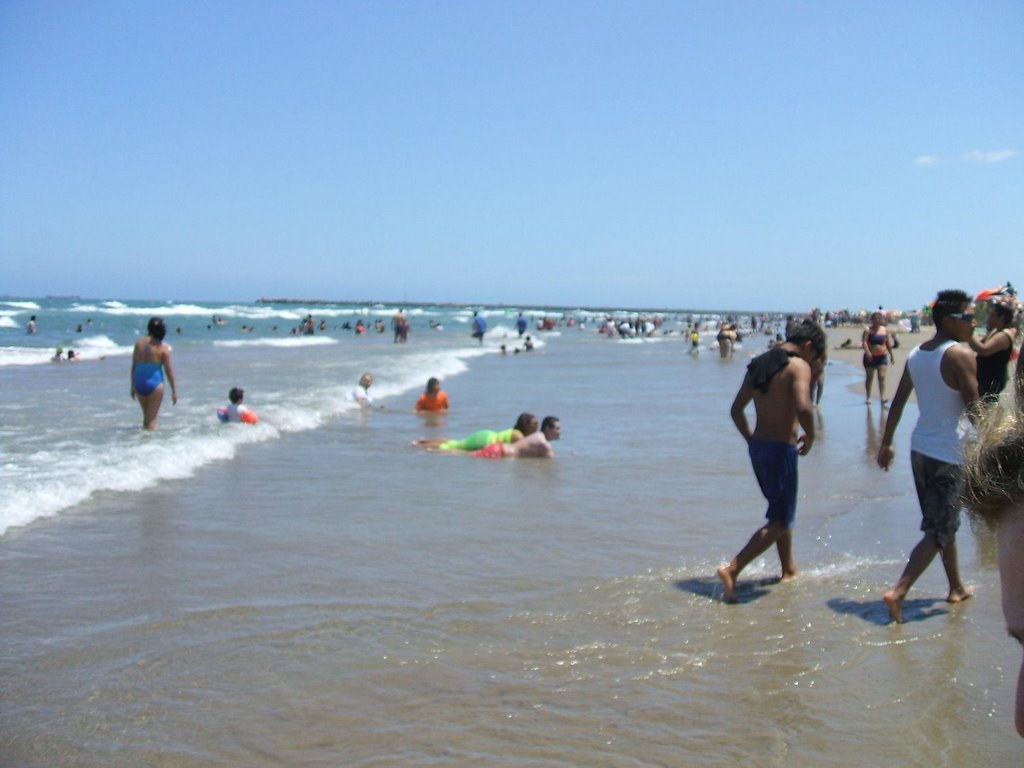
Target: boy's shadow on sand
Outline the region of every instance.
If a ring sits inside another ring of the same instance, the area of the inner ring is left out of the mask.
[[[866,601],[857,601],[846,598],[833,598],[826,603],[834,612],[856,616],[879,626],[885,626],[893,623],[886,605],[881,599]],[[947,615],[949,611],[944,600],[931,598],[904,599],[902,614],[905,623],[919,622],[938,616]]]
[[[715,577],[686,578],[675,582],[674,586],[678,589],[690,592],[695,595],[705,597],[711,600],[722,600],[724,593],[724,588],[721,580]],[[746,580],[738,582],[735,588],[735,604],[751,603],[769,594],[770,590],[764,588],[781,582],[781,577],[769,577],[760,579]]]

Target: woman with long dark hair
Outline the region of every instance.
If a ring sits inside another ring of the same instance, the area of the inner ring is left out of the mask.
[[[1017,330],[1014,326],[1014,307],[1011,303],[1012,297],[1007,299],[993,299],[988,302],[987,333],[979,339],[973,336],[969,339],[969,345],[977,354],[977,372],[979,396],[984,400],[990,402],[996,400],[1007,384],[1008,376],[1008,367],[1016,340]]]

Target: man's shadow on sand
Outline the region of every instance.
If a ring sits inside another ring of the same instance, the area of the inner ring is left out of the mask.
[[[724,593],[724,587],[721,580],[716,577],[696,577],[677,581],[673,585],[678,589],[713,600],[722,600]],[[781,577],[768,577],[760,579],[749,579],[738,582],[735,588],[735,599],[734,604],[751,603],[769,594],[767,587],[781,582]]]
[[[858,601],[845,598],[833,598],[826,603],[835,612],[858,617],[879,626],[886,626],[893,623],[887,606],[880,598],[867,601]],[[944,599],[928,598],[904,599],[902,611],[904,623],[920,622],[949,613],[948,605]]]

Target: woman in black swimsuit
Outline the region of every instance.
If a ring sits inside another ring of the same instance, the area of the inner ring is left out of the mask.
[[[988,302],[989,311],[986,334],[980,339],[973,336],[969,339],[969,345],[977,354],[977,373],[979,396],[987,402],[995,402],[1006,385],[1008,377],[1008,366],[1016,340],[1017,330],[1013,325],[1014,315],[1014,308],[1008,301],[999,299]]]

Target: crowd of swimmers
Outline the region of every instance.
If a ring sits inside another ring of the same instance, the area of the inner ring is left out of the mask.
[[[461,439],[443,438],[421,438],[413,444],[427,450],[486,458],[549,458],[555,455],[550,443],[560,439],[561,431],[560,419],[549,415],[539,421],[532,413],[523,412],[511,428],[501,430],[481,429]],[[432,376],[413,407],[417,413],[427,414],[447,412],[451,406],[448,396],[443,390],[439,379]],[[372,374],[368,372],[361,376],[358,385],[352,392],[352,398],[362,409],[375,408],[373,399],[369,392],[374,380]]]
[[[167,328],[162,318],[154,317],[148,321],[146,335],[135,342],[130,370],[130,396],[139,403],[143,418],[143,428],[150,431],[157,429],[157,417],[165,394],[165,380],[170,389],[173,404],[179,401],[171,348],[166,342]],[[244,390],[235,386],[229,393],[229,405],[217,409],[217,416],[224,422],[258,423],[258,416],[243,404]],[[448,395],[441,389],[439,379],[432,377],[428,380],[425,390],[415,404],[415,411],[423,413],[448,411],[449,406]],[[351,393],[352,400],[362,409],[377,408],[369,391],[374,381],[373,374],[365,372]],[[541,442],[539,438],[509,451],[509,456],[526,456],[544,453],[534,445]],[[396,343],[401,343],[407,330],[407,324],[400,310],[395,316]],[[58,347],[52,360],[59,361],[80,359],[72,349],[64,358],[62,348]],[[533,349],[532,340],[527,334],[524,349]],[[314,320],[309,314],[303,326],[310,326]],[[550,427],[541,434],[555,434],[556,430]],[[215,325],[223,320],[215,315],[211,320]]]
[[[499,431],[481,430],[462,440],[439,439],[421,441],[422,447],[449,452],[457,450],[471,455],[489,458],[553,457],[554,453],[550,443],[560,438],[561,428],[558,418],[549,415],[540,422],[531,414],[523,413],[512,429]],[[166,327],[161,318],[155,317],[148,322],[146,336],[138,340],[134,346],[130,374],[130,393],[142,409],[144,430],[156,430],[157,417],[164,395],[164,381],[170,386],[173,403],[177,404],[178,394],[170,346],[165,343]],[[258,416],[244,404],[244,390],[234,386],[229,393],[229,404],[217,410],[218,419],[225,422],[259,423]],[[415,411],[423,413],[445,412],[450,408],[449,400],[438,378],[431,377],[414,407]],[[351,393],[352,400],[363,410],[376,407],[370,390],[375,380],[371,372],[365,372]]]

